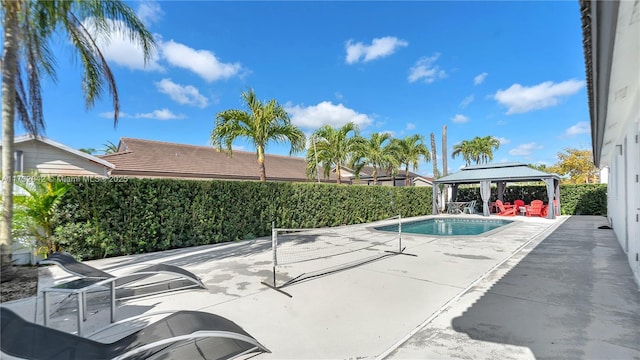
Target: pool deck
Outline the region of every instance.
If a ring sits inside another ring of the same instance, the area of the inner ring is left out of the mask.
[[[640,359],[640,293],[625,258],[611,230],[600,230],[598,226],[607,224],[604,216],[562,216],[554,220],[518,216],[509,218],[492,216],[491,219],[509,219],[517,222],[481,236],[438,237],[404,234],[402,240],[407,252],[418,256],[394,255],[341,271],[300,282],[284,288],[291,298],[260,284],[272,278],[270,239],[262,238],[257,240],[98,260],[87,263],[108,271],[123,265],[164,262],[184,267],[202,278],[207,290],[189,290],[119,302],[116,315],[118,320],[147,312],[186,309],[216,313],[239,324],[273,353],[258,355],[256,359],[430,359],[437,358],[525,359],[543,358]],[[370,231],[371,223],[333,228],[334,234],[381,243],[377,247],[316,260],[278,266],[278,284],[304,273],[345,265],[383,251],[396,249],[397,242],[383,243],[389,233]],[[52,296],[54,311],[50,326],[69,332],[75,331],[74,302]],[[84,332],[89,333],[108,324],[108,307],[102,297],[89,298],[89,315]],[[29,320],[43,323],[42,298],[38,297],[3,304]],[[73,279],[56,267],[42,267],[39,289]],[[107,341],[124,336],[129,329],[122,328],[100,339]],[[482,218],[476,215],[457,215],[453,218]]]

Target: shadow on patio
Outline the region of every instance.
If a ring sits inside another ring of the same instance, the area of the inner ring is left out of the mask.
[[[594,216],[572,216],[534,249],[492,287],[475,303],[460,316],[453,319],[452,325],[455,330],[477,340],[526,347],[532,351],[536,358],[560,358],[621,359],[640,358],[640,294],[625,256],[612,230],[597,228],[608,223],[604,217]]]

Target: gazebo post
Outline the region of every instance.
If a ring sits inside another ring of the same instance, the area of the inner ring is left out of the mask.
[[[438,215],[439,213],[437,201],[438,193],[438,184],[434,181],[432,184],[432,210],[433,215]]]
[[[480,188],[481,198],[483,202],[483,216],[490,216],[489,202],[491,193],[491,182],[487,180],[484,180],[480,182]]]

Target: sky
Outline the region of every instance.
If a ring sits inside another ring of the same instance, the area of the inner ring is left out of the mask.
[[[363,137],[376,132],[388,132],[397,138],[420,133],[430,149],[430,133],[436,134],[438,166],[442,168],[441,129],[447,125],[448,172],[456,172],[465,164],[461,157],[451,159],[451,148],[460,141],[488,135],[501,141],[492,161],[553,165],[558,161],[557,154],[568,148],[591,149],[591,144],[579,7],[578,1],[491,2],[427,1],[395,2],[289,2],[140,1],[128,2],[155,37],[157,46],[152,59],[145,66],[141,50],[117,34],[98,41],[114,73],[120,98],[120,120],[114,128],[112,102],[107,93],[87,110],[81,88],[81,66],[64,38],[54,39],[51,45],[57,60],[57,81],[45,80],[42,88],[47,137],[74,148],[95,148],[99,155],[107,142],[117,143],[121,137],[127,137],[208,146],[217,113],[227,109],[245,109],[240,94],[252,87],[261,101],[275,99],[286,109],[293,123],[309,134],[323,125],[340,126],[350,121],[357,124]],[[270,154],[288,155],[289,146],[270,143],[265,151]],[[427,177],[433,174],[432,164],[421,162],[416,172]],[[253,151],[250,142],[236,141],[233,149]]]

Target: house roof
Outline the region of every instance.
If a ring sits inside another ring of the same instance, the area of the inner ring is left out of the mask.
[[[32,141],[38,141],[72,154],[85,159],[99,164],[111,169],[115,168],[114,164],[106,160],[89,154],[75,149],[45,137],[28,134],[24,135],[14,137],[14,144],[18,144],[27,142]]]
[[[637,112],[637,101],[640,91],[640,68],[638,64],[639,54],[638,50],[640,21],[638,22],[639,7],[637,1],[602,1],[580,0],[580,5],[586,73],[594,163],[597,167],[610,166],[623,149],[627,130],[626,124],[634,118],[633,114]]]
[[[198,178],[245,180],[259,180],[259,167],[255,152],[234,150],[230,158],[225,152],[221,152],[210,146],[198,146],[130,138],[121,138],[118,148],[118,152],[100,157],[116,165],[111,175],[157,177]],[[296,157],[265,154],[265,165],[267,180],[278,181],[312,181],[306,178],[306,170],[307,164],[305,159]],[[332,179],[321,179],[328,182]]]
[[[388,181],[394,179],[399,181],[405,179],[405,169],[399,169],[395,177],[390,174],[392,173],[385,171],[387,170],[378,169],[377,176],[378,181]],[[360,173],[359,179],[365,181],[372,180],[373,176],[371,175],[373,171],[373,167],[366,166]],[[433,183],[433,178],[428,177],[420,175],[416,173],[409,171],[408,178],[413,179],[421,179],[429,183]],[[352,178],[356,178],[353,175]]]
[[[434,183],[438,184],[443,183],[453,184],[470,183],[476,183],[484,180],[512,182],[541,180],[551,178],[559,180],[559,175],[547,173],[528,167],[526,164],[513,162],[509,163],[486,164],[469,166],[463,168],[458,172],[435,180]]]

